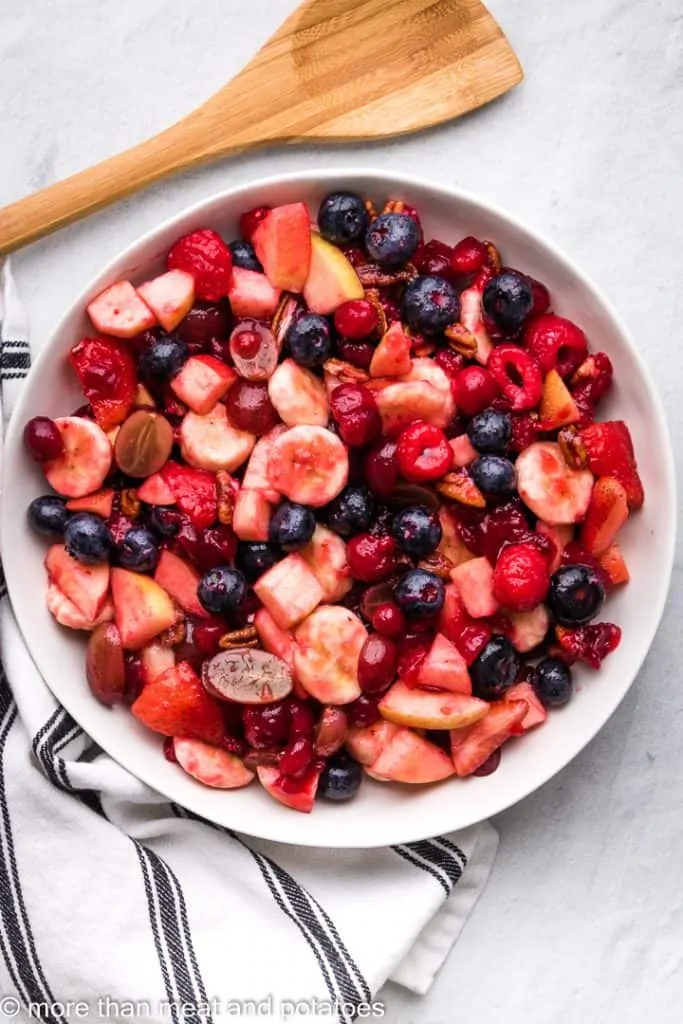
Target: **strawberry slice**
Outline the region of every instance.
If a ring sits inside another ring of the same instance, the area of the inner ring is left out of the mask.
[[[325,605],[312,612],[296,630],[294,660],[297,678],[309,694],[322,703],[339,705],[350,703],[360,696],[361,692],[358,680],[358,659],[367,635],[367,631],[359,618],[350,610],[338,605]]]
[[[217,302],[229,293],[233,274],[231,253],[219,235],[211,229],[200,229],[182,237],[176,242],[168,253],[167,266],[169,270],[178,269],[186,272],[193,277],[197,298],[212,302]]]
[[[203,618],[209,617],[199,600],[197,594],[197,589],[201,578],[199,572],[192,566],[177,555],[166,549],[161,552],[154,576],[155,580],[177,603],[186,613]]]
[[[90,512],[103,518],[108,520],[112,513],[114,493],[113,489],[107,488],[81,498],[75,498],[66,502],[66,507],[70,511]]]
[[[614,587],[628,582],[630,578],[630,574],[622,553],[618,545],[615,542],[599,555],[599,560],[600,564],[609,577],[610,582]]]
[[[194,277],[185,271],[175,269],[156,277],[138,286],[136,290],[144,302],[152,311],[163,328],[168,332],[173,331],[184,318],[193,306],[195,295]]]
[[[517,733],[529,710],[529,705],[525,699],[520,701],[498,701],[490,704],[488,714],[479,722],[469,728],[451,731],[451,752],[456,774],[461,778],[470,775],[478,768],[508,739]]]
[[[110,568],[108,564],[90,565],[83,564],[70,556],[63,545],[55,544],[49,548],[45,559],[45,563],[49,578],[89,621],[95,620],[101,612],[107,599],[110,580]]]
[[[187,514],[195,527],[201,529],[209,526],[215,521],[217,513],[217,493],[215,475],[204,470],[187,467],[169,460],[160,472],[162,477],[172,493],[181,511]]]
[[[217,702],[207,693],[198,677],[188,662],[181,662],[146,684],[141,694],[131,706],[131,713],[148,728],[165,736],[195,738],[214,745],[220,745],[224,735],[223,719]]]
[[[545,377],[540,408],[540,421],[539,426],[540,430],[549,432],[578,421],[581,416],[580,412],[569,390],[557,370],[551,369]]]
[[[519,724],[519,732],[523,733],[543,723],[547,718],[547,712],[537,696],[531,684],[527,680],[515,684],[505,692],[504,700],[508,702],[525,701],[528,705],[528,712]]]
[[[71,349],[69,360],[77,375],[83,394],[92,407],[96,422],[104,431],[108,431],[125,420],[133,407],[137,388],[137,378],[135,361],[130,350],[118,342],[97,338],[84,338]]]
[[[644,501],[644,491],[637,467],[632,440],[628,426],[621,420],[591,424],[580,432],[580,439],[585,449],[589,467],[596,476],[610,476],[615,478],[625,487],[629,508],[640,508]]]
[[[131,338],[155,326],[157,319],[129,281],[124,280],[115,283],[96,296],[87,306],[87,312],[95,328],[104,334],[120,338]]]
[[[447,754],[437,745],[425,739],[411,729],[401,728],[393,736],[374,762],[366,770],[374,777],[382,781],[388,780],[410,784],[426,784],[443,780],[454,775],[453,765]]]
[[[369,372],[371,377],[399,377],[410,373],[412,365],[411,356],[411,340],[405,333],[400,321],[395,321],[384,335],[375,349],[370,363]]]
[[[245,787],[255,778],[254,774],[246,768],[240,758],[233,754],[205,743],[200,740],[176,737],[173,742],[173,750],[178,764],[191,776],[209,787],[221,789],[233,789]]]
[[[590,553],[598,556],[612,544],[618,532],[626,521],[629,514],[627,494],[621,483],[614,477],[607,476],[599,479],[595,484],[586,516],[581,528],[581,541]]]

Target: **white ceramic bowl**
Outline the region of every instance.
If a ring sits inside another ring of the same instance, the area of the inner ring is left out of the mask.
[[[672,454],[662,407],[636,348],[612,308],[582,273],[551,245],[502,212],[462,192],[404,176],[342,169],[280,176],[222,193],[179,214],[139,240],[108,266],[72,304],[41,353],[26,382],[6,438],[1,518],[3,561],[13,607],[32,657],[56,697],[104,750],[151,787],[209,820],[253,835],[290,843],[326,847],[368,847],[416,840],[470,825],[513,805],[561,770],[602,727],[631,686],[652,641],[663,610],[671,572],[675,534],[675,487]],[[64,415],[80,404],[80,396],[65,359],[73,342],[93,330],[85,318],[85,304],[106,285],[121,277],[137,282],[161,270],[167,249],[180,234],[208,225],[234,238],[240,213],[255,206],[305,200],[315,214],[321,197],[336,187],[350,188],[382,202],[386,196],[405,199],[419,210],[427,236],[453,243],[467,233],[495,240],[507,262],[543,280],[551,290],[554,310],[576,320],[586,331],[594,349],[606,350],[616,366],[616,383],[601,412],[602,418],[624,417],[632,431],[647,498],[645,507],[628,522],[620,539],[632,576],[632,582],[609,599],[604,616],[623,627],[623,641],[598,673],[576,667],[577,693],[569,706],[551,715],[542,729],[508,745],[500,770],[490,776],[415,788],[366,780],[359,797],[348,805],[318,804],[309,816],[281,807],[256,785],[231,793],[205,788],[163,758],[159,737],[140,726],[126,709],[106,710],[90,696],[84,676],[85,636],[56,626],[45,606],[44,544],[28,532],[24,512],[31,499],[46,490],[44,478],[22,449],[21,434],[24,423],[35,414]]]

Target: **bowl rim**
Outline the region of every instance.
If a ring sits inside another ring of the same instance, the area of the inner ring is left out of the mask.
[[[532,794],[570,764],[594,738],[612,716],[632,686],[650,649],[663,614],[669,591],[674,562],[677,527],[677,486],[673,448],[663,404],[647,366],[625,323],[606,295],[568,256],[543,234],[489,200],[457,187],[441,184],[421,175],[400,173],[366,166],[344,165],[321,169],[293,170],[256,178],[246,183],[217,191],[181,209],[138,237],[109,260],[105,266],[90,279],[52,328],[33,363],[13,409],[5,437],[0,498],[0,551],[6,547],[8,528],[9,485],[6,452],[21,443],[21,426],[29,393],[28,382],[39,375],[49,360],[53,343],[75,311],[81,310],[95,293],[105,285],[117,265],[134,257],[139,249],[180,222],[222,201],[236,201],[244,193],[298,184],[303,187],[328,183],[340,186],[348,179],[364,179],[369,190],[406,187],[425,190],[448,201],[468,203],[472,209],[494,217],[540,244],[566,273],[575,278],[603,310],[630,351],[647,394],[652,417],[664,442],[662,461],[665,471],[667,502],[661,518],[667,530],[661,536],[662,562],[658,576],[652,634],[639,657],[632,662],[627,684],[620,687],[603,713],[589,722],[560,765],[543,772],[523,784],[512,800],[502,792],[499,801],[489,799],[485,816],[469,821],[471,826],[506,810]],[[430,838],[419,825],[420,816],[407,814],[402,827],[379,839],[347,841],[343,827],[334,841],[338,848],[372,848]],[[105,734],[93,735],[92,731],[88,734],[113,760],[141,781],[170,800],[177,799],[158,787],[158,782],[119,759],[125,752],[112,753]],[[258,830],[247,833],[264,839],[305,846],[321,846],[320,842],[306,837],[282,839],[278,827],[259,823]],[[26,630],[16,615],[18,626],[31,659],[40,673]],[[7,578],[8,596],[12,601],[13,577],[11,570]],[[77,719],[77,715],[64,702],[63,707]],[[438,831],[449,831],[445,823]]]

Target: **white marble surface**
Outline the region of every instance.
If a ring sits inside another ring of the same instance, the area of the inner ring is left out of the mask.
[[[683,169],[683,16],[679,0],[572,0],[489,0],[527,71],[524,84],[496,104],[427,136],[378,145],[263,152],[173,180],[23,252],[14,260],[20,288],[30,307],[34,341],[43,339],[63,307],[107,259],[160,219],[215,190],[274,170],[359,163],[418,172],[477,191],[550,236],[604,288],[630,324],[665,398],[675,439],[683,435],[681,330],[683,294],[679,281],[683,243],[681,176]],[[683,767],[683,727],[681,566],[679,559],[664,622],[638,681],[612,721],[572,765],[539,792],[497,819],[502,841],[493,879],[430,995],[419,1000],[392,986],[385,994],[390,1024],[637,1024],[679,1024],[683,994]],[[7,202],[138,141],[183,114],[232,75],[292,8],[294,0],[53,0],[0,1],[0,203]]]

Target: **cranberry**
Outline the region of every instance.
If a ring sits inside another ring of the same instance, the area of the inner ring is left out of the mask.
[[[371,343],[359,341],[342,341],[338,346],[340,356],[352,365],[361,369],[367,369],[370,365],[375,350]]]
[[[506,545],[499,553],[493,576],[493,591],[495,599],[508,610],[514,612],[529,612],[546,598],[550,584],[547,556],[530,542]]]
[[[451,506],[450,510],[455,522],[456,530],[459,537],[465,545],[473,554],[478,555],[482,554],[481,545],[481,529],[485,514],[482,510],[462,505]]]
[[[310,737],[314,734],[315,728],[315,721],[313,711],[310,703],[292,697],[289,702],[290,712],[290,731],[289,735],[290,739],[302,737]]]
[[[291,741],[285,749],[280,758],[279,767],[282,774],[294,778],[301,778],[308,770],[315,756],[315,752],[312,740],[308,737],[301,736]]]
[[[454,397],[458,411],[467,416],[473,416],[487,408],[499,393],[498,386],[490,372],[483,367],[474,365],[466,367],[456,376],[453,389]]]
[[[378,582],[388,575],[396,566],[396,545],[392,537],[386,535],[374,536],[368,532],[357,535],[350,540],[347,547],[347,559],[350,573],[353,578],[368,583]]]
[[[244,329],[236,333],[232,342],[232,346],[235,355],[239,356],[244,359],[254,359],[259,352],[261,345],[261,337],[259,333],[248,329]]]
[[[619,646],[621,638],[621,628],[611,623],[602,622],[585,625],[574,629],[558,628],[557,633],[563,657],[573,660],[580,659],[584,661],[593,668],[598,669],[605,657]]]
[[[398,645],[398,661],[397,668],[399,677],[410,687],[417,686],[419,673],[422,663],[430,649],[432,642],[431,637],[424,635],[416,635],[412,634],[404,637]]]
[[[561,377],[565,377],[576,370],[585,358],[588,348],[587,338],[582,330],[570,320],[553,314],[546,314],[536,317],[529,323],[524,332],[524,343],[538,361],[544,373],[556,368]]]
[[[540,421],[537,413],[533,412],[511,416],[512,430],[512,435],[507,447],[509,452],[519,453],[537,441],[540,435]]]
[[[288,703],[280,701],[272,704],[256,706],[245,706],[242,713],[245,739],[250,746],[256,749],[263,749],[288,743],[290,732],[290,707]]]
[[[237,547],[237,538],[230,526],[222,525],[207,528],[199,532],[194,545],[190,544],[193,553],[192,557],[199,567],[205,571],[231,563],[234,558]]]
[[[165,737],[163,744],[163,753],[166,760],[172,763],[179,763],[175,753],[173,737]]]
[[[368,264],[368,258],[364,250],[356,246],[350,246],[343,249],[344,254],[353,267],[356,268]]]
[[[340,435],[346,444],[352,447],[361,447],[375,440],[381,435],[381,420],[374,396],[370,390],[358,384],[343,384],[333,391],[330,402],[333,417],[338,426]]]
[[[228,392],[225,403],[230,422],[235,427],[258,436],[268,433],[280,419],[269,398],[267,383],[251,381],[240,378],[233,383]],[[251,332],[244,332],[240,339],[246,334]]]
[[[369,726],[378,721],[381,717],[378,707],[381,695],[362,694],[359,698],[346,706],[346,710],[349,721],[352,726],[362,728]]]
[[[504,397],[510,399],[512,411],[519,412],[535,408],[541,400],[543,384],[543,376],[541,368],[536,358],[516,345],[506,343],[495,348],[489,357],[487,365]]]
[[[230,753],[237,755],[239,757],[244,757],[247,750],[246,743],[241,739],[237,737],[229,735],[225,735],[222,740],[222,745],[223,749]]]
[[[481,553],[494,565],[504,544],[518,542],[526,538],[529,531],[529,526],[524,511],[524,507],[519,499],[514,499],[498,506],[490,511],[479,521],[478,530],[478,542]]]
[[[220,339],[214,338],[209,341],[207,348],[208,353],[226,364],[232,365],[232,357],[230,353],[229,339]]]
[[[374,693],[385,691],[393,680],[395,675],[397,655],[396,646],[393,641],[375,632],[367,637],[359,654],[358,667],[358,682],[363,692]]]
[[[393,639],[399,638],[405,635],[407,630],[407,622],[403,613],[399,607],[392,602],[387,601],[377,606],[371,616],[371,624],[376,631],[383,636]]]
[[[373,333],[377,329],[379,322],[376,308],[371,302],[365,299],[344,301],[337,309],[334,316],[335,327],[341,336],[347,339],[356,340],[365,338]]]
[[[419,247],[414,255],[412,262],[421,275],[441,277],[452,282],[455,276],[451,264],[453,249],[436,238]]]
[[[227,339],[231,329],[231,318],[228,307],[220,304],[201,304],[192,308],[176,328],[176,332],[181,339],[190,345],[208,346],[213,340]]]
[[[400,307],[394,299],[387,295],[380,295],[380,302],[387,321],[388,325],[401,320],[401,312]]]
[[[191,641],[200,652],[207,657],[211,657],[220,651],[220,646],[219,642],[221,638],[227,631],[228,627],[224,621],[212,618],[211,619],[201,620],[193,626],[191,637]]]
[[[143,664],[141,657],[137,654],[129,653],[125,655],[125,686],[124,703],[128,705],[132,704],[142,692],[146,681]]]
[[[397,456],[400,472],[405,479],[412,482],[427,482],[440,479],[452,468],[453,453],[444,432],[433,424],[418,420],[405,429],[400,436],[397,448]]]
[[[501,748],[499,747],[476,769],[472,773],[473,776],[480,777],[485,777],[495,772],[499,766],[501,759]]]
[[[371,449],[367,456],[365,464],[365,472],[367,484],[372,492],[382,498],[389,498],[395,490],[399,470],[397,454],[397,444],[389,439],[380,442]]]
[[[544,314],[550,308],[550,295],[546,286],[541,282],[527,275],[526,275],[531,287],[533,299],[533,304],[530,316],[534,316]]]
[[[42,416],[37,416],[28,421],[24,429],[23,436],[24,442],[34,460],[40,462],[46,462],[57,458],[64,452],[64,447],[61,434],[57,425],[52,419]]]
[[[488,251],[484,243],[473,236],[467,236],[458,242],[453,249],[451,259],[451,269],[455,275],[464,276],[471,276],[480,272],[486,265],[488,258]]]
[[[270,207],[264,205],[253,209],[241,215],[240,220],[240,233],[243,239],[247,241],[251,241],[254,232],[260,223],[267,215],[270,211]]]
[[[455,392],[454,383],[459,373],[464,368],[464,357],[450,349],[441,349],[436,354],[433,361],[445,372],[451,382],[451,387],[455,397]]]

